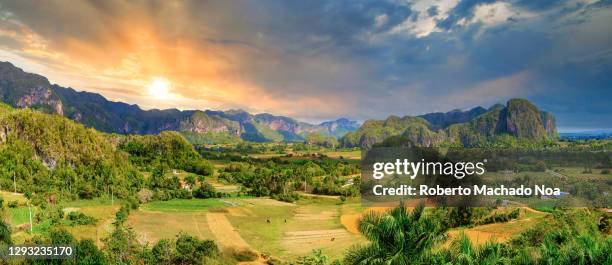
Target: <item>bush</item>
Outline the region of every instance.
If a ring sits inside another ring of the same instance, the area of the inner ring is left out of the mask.
[[[121,224],[125,222],[129,216],[130,208],[129,206],[123,205],[116,214],[116,223]]]
[[[292,193],[288,194],[276,194],[271,196],[272,198],[280,201],[292,203],[298,200],[299,200],[299,195],[296,193]]]
[[[136,197],[128,197],[127,200],[127,202],[132,210],[133,208],[134,210],[139,208],[140,202]]]
[[[603,169],[602,171],[601,169],[601,174],[607,175],[605,174],[610,174],[610,170],[608,169]]]
[[[73,226],[76,225],[92,225],[97,223],[97,219],[80,212],[70,212],[68,215],[68,219],[71,223],[69,224]]]
[[[19,201],[15,200],[13,201],[9,201],[7,204],[8,207],[11,208],[17,208],[19,203],[17,202]]]
[[[487,217],[476,223],[479,225],[502,222],[507,222],[513,219],[517,219],[518,218],[520,213],[519,209],[515,209],[509,213],[497,213]]]

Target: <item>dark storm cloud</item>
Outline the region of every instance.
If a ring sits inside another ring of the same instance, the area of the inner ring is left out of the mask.
[[[612,66],[612,35],[608,26],[612,23],[612,9],[608,0],[589,3],[585,1],[467,0],[455,4],[451,1],[342,1],[140,1],[50,1],[43,5],[35,1],[0,1],[0,18],[7,16],[43,38],[50,47],[60,50],[75,40],[97,45],[98,49],[112,53],[116,44],[131,45],[134,32],[125,28],[151,28],[155,36],[171,50],[187,42],[208,57],[194,62],[194,69],[211,57],[223,61],[221,76],[262,89],[257,91],[270,100],[290,102],[308,99],[307,103],[295,104],[293,112],[285,108],[265,110],[280,114],[293,114],[301,118],[322,120],[342,116],[358,119],[383,118],[390,114],[416,114],[482,105],[486,107],[513,97],[526,97],[556,114],[560,127],[587,128],[612,127],[612,95],[610,91]],[[23,40],[0,34],[0,46],[17,48],[24,45]],[[308,102],[315,101],[332,106],[327,109],[311,107]],[[243,100],[228,106],[248,108],[251,102]],[[194,79],[203,75],[199,72],[193,72]],[[3,23],[0,29],[6,29],[9,24]],[[185,91],[185,95],[201,94]]]

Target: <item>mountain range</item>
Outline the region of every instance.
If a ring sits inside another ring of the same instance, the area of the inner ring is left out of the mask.
[[[62,115],[85,125],[107,133],[138,134],[157,134],[163,131],[178,131],[183,133],[190,139],[200,142],[206,142],[221,139],[225,141],[240,139],[259,142],[274,141],[303,141],[309,133],[317,133],[338,138],[348,132],[356,130],[360,125],[356,122],[343,118],[318,124],[312,124],[298,121],[292,118],[264,113],[254,115],[242,110],[216,111],[185,110],[171,109],[160,110],[156,109],[144,110],[136,105],[110,101],[99,94],[88,92],[82,92],[50,83],[47,78],[33,73],[28,73],[8,62],[0,62],[0,100],[14,107],[39,109],[44,112]]]
[[[477,107],[467,111],[454,110],[446,113],[433,113],[417,116],[391,116],[384,120],[367,120],[357,131],[347,133],[340,141],[343,146],[350,147],[358,146],[367,147],[382,142],[391,137],[401,137],[423,146],[438,146],[442,145],[459,146],[481,146],[508,141],[521,141],[528,144],[553,140],[558,138],[554,117],[550,112],[541,111],[533,104],[525,99],[510,99],[506,105],[497,104],[487,109]]]
[[[81,92],[50,83],[45,77],[24,71],[8,62],[0,62],[0,101],[17,108],[31,108],[44,112],[63,116],[103,132],[126,134],[158,134],[163,131],[179,131],[191,142],[197,144],[230,142],[243,140],[256,142],[305,141],[312,135],[311,140],[322,136],[338,138],[343,147],[371,146],[393,136],[404,137],[415,143],[425,146],[452,145],[479,146],[501,140],[535,142],[552,140],[558,138],[554,117],[551,113],[539,110],[534,104],[524,99],[510,99],[506,105],[497,104],[489,108],[476,107],[466,111],[458,110],[425,114],[418,116],[390,116],[384,120],[367,120],[361,125],[357,122],[342,118],[317,124],[301,122],[289,117],[272,115],[267,113],[252,114],[242,110],[197,110],[159,109],[143,110],[138,105],[110,101],[98,94],[89,92]]]

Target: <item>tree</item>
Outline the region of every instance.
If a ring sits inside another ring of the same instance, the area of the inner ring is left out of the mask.
[[[50,243],[56,245],[71,245],[75,240],[73,236],[67,230],[63,229],[52,229],[50,233],[49,234]]]
[[[445,234],[445,230],[438,222],[423,215],[424,205],[420,203],[410,214],[402,201],[399,206],[385,213],[368,212],[359,223],[359,231],[371,242],[367,245],[359,245],[353,246],[345,257],[344,264],[408,264],[416,262],[423,262],[431,251],[433,244],[444,239]]]
[[[173,247],[170,241],[171,240],[163,239],[156,243],[152,249],[153,258],[155,259],[155,263],[157,264],[164,265],[168,265],[172,264],[172,260],[174,255],[173,251]]]
[[[214,241],[208,240],[203,240],[201,241],[194,237],[184,233],[180,233],[177,238],[176,242],[175,251],[175,259],[176,263],[181,264],[202,264],[205,257],[213,257],[217,255],[219,251],[217,246]]]
[[[91,239],[85,239],[87,240],[82,240],[77,244],[75,252],[76,257],[78,257],[78,264],[99,265],[108,264],[103,252],[98,249],[98,248]]]
[[[216,197],[217,193],[216,193],[214,188],[211,184],[204,182],[199,184],[201,185],[197,188],[196,188],[193,194],[194,197],[203,199]]]
[[[124,264],[129,262],[138,252],[140,248],[141,248],[136,240],[136,237],[134,233],[131,229],[125,227],[121,224],[116,224],[114,231],[108,237],[104,239],[104,247],[108,257],[111,264]]]
[[[196,182],[196,178],[193,174],[189,174],[185,177],[185,181],[192,189],[195,186]]]

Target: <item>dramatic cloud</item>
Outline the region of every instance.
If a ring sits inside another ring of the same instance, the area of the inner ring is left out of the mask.
[[[524,97],[557,114],[559,125],[564,128],[610,128],[612,123],[611,91],[612,51],[612,8],[608,1],[531,1],[519,0],[497,1],[420,0],[416,1],[144,1],[16,1],[0,0],[0,60],[9,61],[27,70],[48,76],[52,82],[82,90],[98,92],[109,98],[138,104],[146,108],[218,109],[241,108],[250,111],[289,115],[306,120],[322,120],[344,116],[355,119],[382,118],[390,114],[403,115],[495,104],[513,97]],[[146,88],[158,77],[169,81],[171,97],[164,100],[150,96]]]

